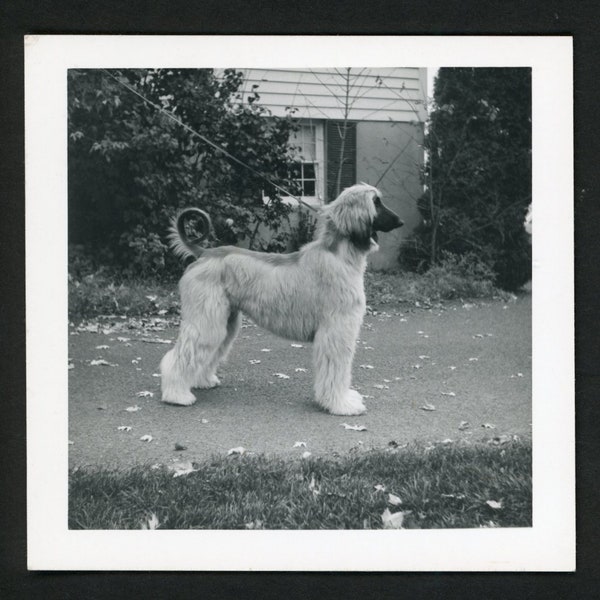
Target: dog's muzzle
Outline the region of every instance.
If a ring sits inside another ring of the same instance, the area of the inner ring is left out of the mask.
[[[392,230],[403,226],[404,222],[400,219],[398,215],[387,207],[381,202],[377,209],[377,213],[372,226],[373,233],[372,234],[373,239],[377,242],[377,231],[388,232]]]

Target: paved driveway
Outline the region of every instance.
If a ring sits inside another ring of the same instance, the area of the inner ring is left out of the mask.
[[[179,407],[160,403],[160,380],[156,375],[161,357],[171,346],[159,340],[176,340],[177,328],[159,318],[140,321],[102,320],[96,333],[93,326],[70,328],[69,434],[70,466],[89,465],[115,467],[204,459],[240,446],[251,452],[299,456],[308,451],[317,456],[347,451],[354,447],[382,447],[393,441],[399,444],[415,441],[426,443],[463,439],[475,440],[508,434],[531,435],[531,296],[525,295],[512,302],[457,303],[435,310],[392,308],[366,317],[354,362],[353,384],[366,398],[367,414],[357,417],[338,417],[322,412],[312,401],[311,344],[296,346],[246,322],[226,364],[221,370],[222,387],[196,393],[198,400],[192,407]],[[365,426],[367,431],[347,430],[343,424]],[[93,364],[97,359],[110,364]],[[140,440],[148,434],[152,441]]]

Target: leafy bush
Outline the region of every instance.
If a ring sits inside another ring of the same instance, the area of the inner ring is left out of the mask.
[[[306,210],[302,208],[298,208],[298,222],[296,226],[292,227],[290,235],[289,244],[293,252],[297,250],[307,243],[313,240],[316,228],[317,222],[316,218]]]
[[[285,118],[273,118],[260,103],[256,88],[245,95],[241,92],[242,73],[227,69],[219,79],[211,69],[128,69],[113,73],[118,81],[102,70],[69,70],[68,78],[69,158],[69,241],[86,246],[99,263],[119,267],[132,276],[155,276],[167,273],[179,264],[170,252],[165,238],[170,219],[181,207],[193,205],[206,209],[218,225],[230,218],[234,224],[223,232],[236,239],[246,238],[251,247],[265,249],[265,242],[257,236],[259,223],[277,229],[290,210],[259,173],[293,193],[296,187],[291,177],[293,161],[288,144],[290,133],[297,128],[291,113]],[[156,106],[173,114],[185,124],[250,167],[245,169],[216,148],[163,114]],[[119,80],[155,104],[150,105],[121,85]],[[264,193],[272,198],[269,203],[262,202]]]
[[[494,286],[495,274],[485,262],[481,261],[477,255],[471,254],[460,256],[445,253],[440,262],[422,274],[408,271],[380,273],[366,272],[365,287],[368,304],[391,304],[400,302],[429,304],[446,300],[461,299],[490,298],[495,296],[508,297]]]
[[[523,223],[531,197],[531,70],[523,68],[442,68],[435,82],[434,99],[426,141],[428,161],[424,173],[425,192],[417,204],[424,220],[413,242],[405,247],[401,261],[413,269],[421,272],[440,263],[447,252],[460,256],[474,253],[496,273],[496,284],[503,289],[515,290],[531,278],[531,248]]]

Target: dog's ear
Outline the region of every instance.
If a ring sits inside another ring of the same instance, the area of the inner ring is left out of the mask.
[[[338,198],[327,207],[327,215],[338,234],[342,237],[349,238],[357,247],[368,249],[370,245],[370,239],[372,231],[372,224],[376,214],[373,201],[375,191],[364,186],[354,186],[343,191]]]

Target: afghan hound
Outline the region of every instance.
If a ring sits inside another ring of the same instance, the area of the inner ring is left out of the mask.
[[[378,248],[376,231],[387,232],[403,225],[401,219],[383,204],[380,193],[374,186],[358,184],[344,190],[337,199],[322,209],[314,240],[296,252],[287,254],[263,253],[230,246],[204,249],[186,234],[185,222],[191,217],[199,218],[210,228],[210,219],[203,210],[191,208],[183,210],[172,223],[171,244],[176,254],[198,258],[186,270],[179,283],[181,303],[181,323],[179,336],[174,346],[161,361],[162,401],[173,404],[192,405],[196,399],[190,388],[211,388],[220,384],[216,371],[228,352],[240,327],[241,312],[260,326],[283,338],[314,343],[315,401],[324,409],[335,415],[357,415],[366,411],[361,394],[351,388],[351,369],[356,343],[366,306],[363,280],[367,254]]]

